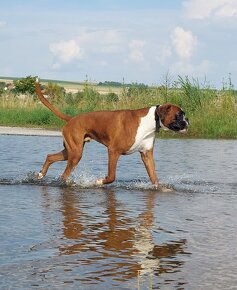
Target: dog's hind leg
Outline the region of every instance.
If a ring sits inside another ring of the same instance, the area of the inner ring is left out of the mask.
[[[64,161],[68,159],[68,155],[66,147],[65,149],[60,152],[53,154],[48,154],[45,162],[41,170],[38,175],[38,179],[42,179],[46,174],[48,170],[49,166],[55,162]]]
[[[82,155],[83,149],[85,142],[81,142],[81,144],[78,144],[77,142],[76,146],[72,146],[74,147],[73,149],[71,148],[69,149],[68,147],[68,160],[67,165],[64,172],[61,176],[61,179],[65,181],[66,181],[69,176],[81,159]]]

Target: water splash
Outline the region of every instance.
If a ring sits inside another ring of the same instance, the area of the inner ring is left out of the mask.
[[[170,184],[161,184],[159,188],[157,189],[153,186],[149,180],[137,180],[127,181],[121,180],[123,181],[119,181],[115,182],[112,186],[115,188],[124,188],[128,190],[138,190],[147,191],[147,190],[151,191],[170,192],[175,191],[172,185]]]
[[[87,188],[94,187],[98,186],[96,184],[96,177],[90,173],[86,171],[81,172],[83,173],[77,174],[73,174],[71,181],[73,186],[77,186],[83,188]]]
[[[122,180],[117,180],[113,183],[108,185],[97,185],[96,182],[97,177],[92,174],[92,173],[85,170],[81,174],[74,173],[70,179],[66,182],[62,181],[59,176],[55,177],[47,176],[40,180],[37,179],[38,173],[32,171],[28,172],[25,176],[19,176],[16,178],[0,178],[0,184],[5,185],[25,185],[59,187],[69,187],[81,189],[92,188],[108,188],[113,190],[120,189],[130,190],[149,191],[155,190],[161,192],[175,192],[198,193],[209,193],[213,194],[222,192],[224,187],[226,192],[233,192],[233,184],[227,185],[229,184],[214,183],[197,176],[189,175],[179,175],[170,177],[163,180],[161,185],[159,189],[155,189],[148,179]]]

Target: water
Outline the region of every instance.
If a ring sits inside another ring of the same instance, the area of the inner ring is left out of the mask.
[[[152,289],[209,289],[237,289],[237,250],[236,243],[237,221],[237,141],[179,140],[157,140],[154,150],[158,175],[162,184],[173,189],[165,193],[152,190],[139,155],[123,156],[118,163],[117,180],[114,184],[102,187],[95,187],[94,180],[107,174],[107,149],[93,141],[86,145],[83,158],[72,176],[72,185],[64,186],[60,185],[58,178],[65,168],[64,162],[52,166],[45,180],[37,183],[34,179],[34,173],[40,169],[47,153],[62,150],[60,137],[0,136],[0,151],[1,161],[0,184],[0,289]]]

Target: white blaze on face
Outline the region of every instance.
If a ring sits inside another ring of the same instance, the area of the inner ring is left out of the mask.
[[[139,125],[137,131],[134,144],[132,146],[126,153],[129,154],[133,153],[137,151],[141,152],[145,152],[153,147],[154,143],[156,126],[155,115],[156,106],[152,106],[149,110],[146,116],[142,117]]]
[[[180,133],[186,133],[187,131],[188,125],[189,127],[189,122],[186,120],[185,115],[184,113],[183,116],[183,120],[186,124],[186,128],[182,130],[180,130]],[[183,111],[183,110],[182,109],[182,111]]]

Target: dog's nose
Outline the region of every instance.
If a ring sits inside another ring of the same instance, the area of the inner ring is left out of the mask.
[[[190,123],[188,118],[185,118],[186,124],[189,125]]]

